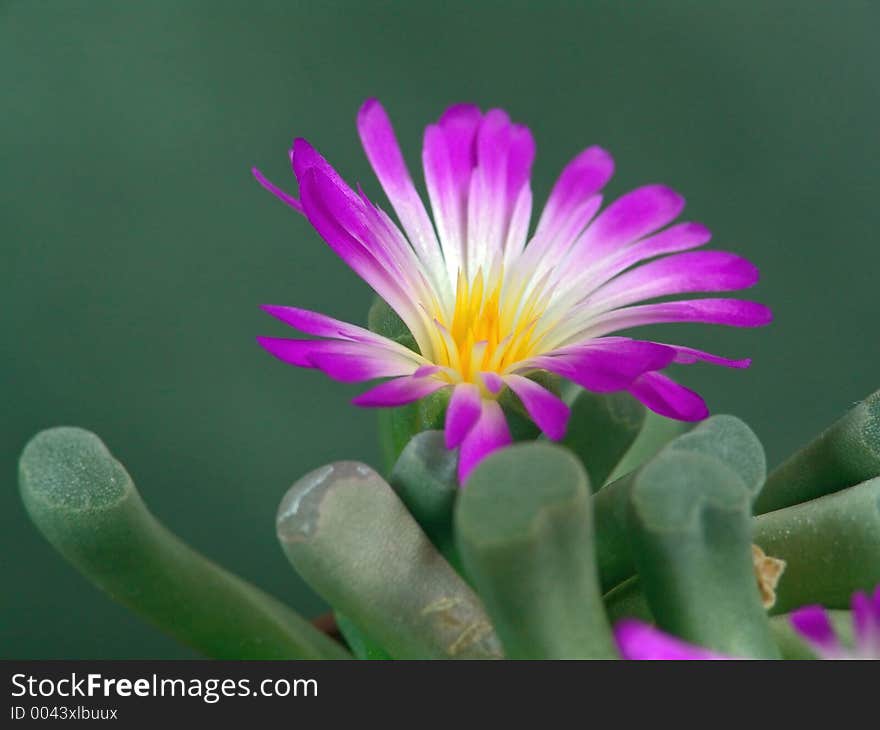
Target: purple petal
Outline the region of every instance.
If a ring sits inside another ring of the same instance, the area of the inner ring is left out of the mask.
[[[415,334],[418,318],[409,292],[405,287],[408,280],[402,270],[387,270],[387,258],[381,264],[375,254],[383,256],[385,252],[365,225],[364,203],[359,197],[351,198],[346,190],[335,183],[332,178],[314,166],[304,173],[300,183],[304,209],[307,217],[318,232],[336,253],[397,312]],[[372,244],[370,249],[365,243]]]
[[[860,591],[853,594],[851,604],[856,654],[862,658],[880,659],[880,586],[878,586],[872,596]]]
[[[700,350],[688,347],[663,343],[658,343],[672,348],[677,352],[673,362],[680,364],[693,364],[699,361],[705,362],[726,367],[741,369],[748,368],[751,363],[751,359],[747,358],[741,359],[730,359],[719,356]]]
[[[695,392],[676,383],[666,376],[657,372],[648,372],[636,379],[628,389],[630,393],[650,409],[659,414],[669,418],[685,421],[698,421],[708,417],[709,411],[703,399]]]
[[[303,333],[319,337],[340,338],[365,342],[384,342],[391,345],[396,343],[366,329],[328,316],[321,313],[299,308],[279,305],[261,305],[261,309],[277,319]]]
[[[684,222],[669,227],[630,246],[620,249],[604,259],[598,266],[590,266],[589,277],[607,280],[640,262],[663,255],[688,250],[705,245],[712,237],[711,231],[702,224],[691,222]]]
[[[306,173],[312,170],[316,170],[327,177],[351,200],[352,204],[356,204],[357,198],[355,194],[336,171],[318,151],[304,138],[296,138],[289,153],[292,168],[296,177],[301,186]]]
[[[449,386],[448,382],[436,378],[408,376],[396,378],[383,383],[354,398],[352,402],[356,405],[364,407],[393,407],[407,404],[420,399],[436,391]]]
[[[586,200],[575,208],[564,218],[555,223],[552,228],[548,227],[536,234],[529,243],[519,263],[520,267],[536,279],[556,267],[561,278],[568,269],[559,266],[561,260],[570,249],[586,226],[593,218],[601,206],[602,196],[597,194]]]
[[[487,390],[491,393],[497,395],[504,388],[504,380],[497,373],[491,372],[480,372],[479,374]]]
[[[554,185],[541,216],[536,231],[536,238],[551,238],[556,235],[586,202],[602,189],[614,173],[614,163],[610,154],[601,148],[593,146],[585,150],[578,155],[565,167]]]
[[[417,368],[413,373],[413,377],[427,377],[435,374],[444,369],[439,366],[435,365],[428,364],[430,365],[423,365]]]
[[[835,633],[828,614],[822,606],[812,605],[798,609],[790,614],[789,619],[792,626],[806,641],[818,655],[827,658],[832,658],[841,654],[842,647]]]
[[[333,379],[343,382],[358,382],[384,377],[407,375],[413,372],[418,365],[412,360],[378,346],[344,340],[296,340],[268,337],[257,337],[258,343],[271,354],[285,362],[299,367],[319,369]]]
[[[443,245],[445,258],[450,271],[456,271],[460,268],[467,238],[467,198],[472,172],[476,164],[474,140],[483,115],[477,106],[460,104],[449,108],[443,115],[437,124],[429,125],[425,132],[423,148],[423,162],[425,178],[439,237]]]
[[[524,184],[514,202],[509,218],[506,239],[503,245],[504,249],[504,264],[508,269],[512,268],[514,262],[520,259],[528,238],[528,233],[531,220],[532,205],[533,201],[532,192],[529,184]]]
[[[724,660],[733,658],[712,652],[701,647],[689,644],[665,633],[649,625],[633,619],[623,619],[614,626],[614,635],[622,658],[628,660]]]
[[[483,400],[480,416],[463,441],[459,452],[458,477],[460,485],[465,485],[467,479],[475,467],[484,459],[492,453],[511,443],[511,436],[502,409],[496,400]]]
[[[753,286],[759,280],[759,272],[756,266],[747,260],[734,254],[720,251],[702,251],[678,254],[659,259],[624,273],[599,289],[587,299],[591,307],[607,309],[615,308],[643,300],[668,295],[701,292],[733,291]]]
[[[581,255],[591,257],[601,256],[621,246],[639,239],[665,226],[677,217],[683,209],[685,202],[683,197],[666,186],[658,185],[649,185],[632,191],[622,196],[608,206],[587,229],[578,245]],[[575,263],[582,263],[579,258]]]
[[[260,185],[298,212],[303,214],[303,208],[300,200],[287,193],[267,179],[255,166],[251,171],[253,175]]]
[[[482,411],[481,395],[478,387],[471,383],[459,383],[453,389],[446,415],[445,424],[445,444],[448,449],[453,449],[460,445],[479,418]]]
[[[439,247],[429,216],[414,185],[400,149],[388,115],[380,103],[374,99],[368,99],[359,110],[357,121],[358,131],[366,154],[382,186],[413,246],[426,263],[433,267],[443,265]]]
[[[506,383],[520,399],[532,419],[545,434],[552,440],[559,440],[564,437],[570,413],[569,407],[558,397],[533,381],[522,376],[513,374],[504,378]]]
[[[754,327],[768,325],[773,319],[771,310],[763,304],[746,300],[706,298],[700,299],[657,303],[627,307],[597,316],[587,328],[590,336],[598,336],[623,329],[651,324],[679,322],[693,322],[741,327]]]
[[[511,123],[509,116],[500,109],[492,109],[482,119],[476,136],[477,166],[472,175],[468,192],[468,237],[466,270],[471,276],[481,267],[487,271],[495,255],[503,251],[508,235],[514,207],[521,190],[528,182],[535,151],[534,141],[529,129],[521,125]]]
[[[624,338],[599,338],[582,344],[559,349],[545,355],[529,359],[526,364],[541,368],[560,375],[594,392],[612,392],[628,388],[636,378],[647,372],[662,369],[672,362],[675,356],[675,349],[655,343]]]
[[[502,109],[492,109],[483,117],[476,137],[477,167],[494,193],[507,205],[508,212],[523,185],[528,181],[535,152],[535,144],[530,130],[525,126],[512,123],[509,117]]]
[[[275,357],[291,365],[304,368],[315,368],[314,363],[309,359],[309,355],[316,346],[325,341],[305,340],[295,340],[280,338],[257,336],[257,343]]]
[[[398,254],[409,246],[398,246],[384,224],[380,225],[370,203],[354,192],[318,152],[305,139],[296,139],[290,156],[299,184],[304,213],[315,228],[335,252],[401,316],[416,336],[418,314],[413,310],[412,293],[413,259],[407,260]]]

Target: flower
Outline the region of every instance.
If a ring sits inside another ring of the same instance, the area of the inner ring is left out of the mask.
[[[301,197],[284,192],[254,169],[258,182],[305,217],[336,253],[400,316],[417,342],[418,352],[363,328],[305,309],[264,305],[263,310],[313,339],[258,338],[265,350],[289,364],[319,370],[344,383],[391,378],[354,399],[357,406],[396,407],[451,387],[445,426],[446,447],[459,449],[459,477],[462,484],[481,459],[512,440],[497,397],[509,387],[548,438],[563,438],[570,410],[562,400],[527,376],[536,371],[549,371],[594,392],[628,391],[649,408],[669,418],[694,421],[709,415],[703,399],[660,372],[669,364],[701,361],[736,368],[748,367],[750,360],[732,360],[688,347],[614,336],[613,332],[653,323],[696,322],[745,327],[764,325],[772,319],[768,308],[756,302],[717,298],[638,303],[670,295],[732,291],[752,286],[758,279],[758,268],[740,256],[720,251],[691,251],[709,241],[711,232],[698,223],[684,222],[669,226],[683,210],[684,198],[664,185],[647,185],[625,194],[601,211],[601,190],[613,174],[612,156],[595,145],[581,152],[562,171],[530,237],[532,198],[529,178],[536,147],[531,132],[497,108],[486,112],[467,104],[453,106],[425,130],[422,161],[434,222],[414,186],[385,109],[375,100],[368,100],[358,112],[357,127],[367,156],[400,222],[400,227],[359,188],[355,192],[305,139],[296,139],[289,154]]]
[[[877,586],[872,596],[860,591],[853,594],[851,604],[854,645],[852,649],[846,647],[837,635],[827,611],[819,605],[805,606],[789,614],[790,624],[820,659],[880,659],[880,586]],[[623,619],[615,625],[614,633],[622,658],[636,660],[707,660],[736,658],[722,655],[688,643],[635,619]]]

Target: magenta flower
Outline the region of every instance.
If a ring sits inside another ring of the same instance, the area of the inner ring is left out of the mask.
[[[789,619],[792,626],[820,659],[880,659],[880,585],[871,596],[863,592],[854,593],[851,600],[853,623],[854,646],[851,650],[843,644],[835,632],[827,612],[823,607],[816,605],[806,606],[791,613]],[[624,619],[616,624],[614,631],[619,650],[623,658],[634,660],[697,660],[732,659],[736,657],[728,657],[688,643],[669,635],[650,625],[634,619]]]
[[[535,371],[546,370],[596,392],[628,391],[649,408],[669,418],[694,421],[709,415],[703,399],[660,372],[670,364],[702,361],[734,368],[748,367],[749,360],[732,360],[687,347],[611,335],[620,330],[656,323],[697,322],[744,327],[764,325],[772,319],[768,308],[756,302],[715,298],[639,303],[669,295],[733,291],[752,286],[758,279],[758,268],[739,256],[721,251],[690,251],[707,243],[711,233],[701,224],[685,222],[669,226],[684,209],[684,198],[664,185],[648,185],[623,195],[601,211],[601,190],[613,174],[613,158],[599,146],[585,149],[563,169],[531,234],[532,196],[529,176],[536,148],[530,131],[497,109],[484,113],[472,105],[454,105],[424,131],[423,166],[434,221],[415,188],[386,113],[378,101],[368,100],[358,113],[357,126],[364,149],[399,220],[400,227],[359,189],[353,191],[305,139],[296,139],[289,154],[301,197],[286,194],[254,169],[259,183],[308,219],[334,251],[392,307],[410,330],[419,348],[417,352],[363,328],[300,308],[265,306],[267,312],[313,339],[258,338],[261,345],[279,359],[300,367],[315,368],[342,382],[391,378],[354,399],[357,406],[386,407],[405,405],[444,388],[452,388],[444,429],[448,448],[460,447],[459,476],[462,483],[482,458],[511,441],[498,397],[506,387],[519,397],[531,418],[551,440],[563,437],[570,411],[558,397],[527,377]]]

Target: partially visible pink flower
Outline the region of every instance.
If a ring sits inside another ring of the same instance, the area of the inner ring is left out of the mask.
[[[854,593],[851,600],[853,623],[854,646],[850,649],[843,644],[835,632],[827,612],[823,607],[816,605],[806,606],[791,613],[789,619],[793,627],[820,659],[880,659],[880,585],[871,596],[863,592]],[[614,632],[619,650],[623,659],[640,660],[693,660],[734,659],[691,644],[669,635],[650,625],[634,619],[623,619],[615,625]]]
[[[392,307],[413,334],[418,352],[357,326],[303,309],[265,305],[265,311],[313,339],[258,338],[261,345],[276,357],[299,367],[316,368],[345,383],[391,378],[354,399],[361,406],[400,406],[446,388],[452,389],[445,427],[447,448],[460,448],[459,476],[462,483],[480,460],[512,440],[497,397],[507,388],[515,393],[539,428],[551,439],[563,438],[570,410],[558,397],[526,376],[545,369],[595,392],[628,391],[649,408],[669,418],[694,421],[709,415],[702,398],[660,372],[670,364],[705,362],[736,368],[748,367],[749,360],[732,360],[688,347],[614,336],[613,332],[655,323],[696,322],[743,327],[761,326],[772,320],[770,310],[758,303],[727,298],[642,302],[672,295],[733,291],[752,286],[758,279],[758,268],[739,256],[721,251],[692,251],[710,241],[710,232],[699,223],[672,223],[684,209],[684,198],[666,186],[648,185],[625,194],[603,209],[601,191],[615,169],[610,154],[594,146],[577,155],[562,171],[531,234],[532,202],[530,175],[536,148],[531,132],[497,108],[486,112],[467,104],[453,106],[425,130],[422,158],[432,217],[414,186],[387,114],[378,101],[368,100],[358,113],[357,126],[365,150],[401,226],[370,201],[362,189],[353,190],[305,139],[295,140],[289,156],[299,185],[299,198],[282,191],[255,170],[258,181],[289,206],[304,215],[334,251]]]
[[[722,660],[732,658],[683,641],[656,628],[651,625],[635,619],[623,619],[614,626],[614,635],[622,658],[632,660]]]
[[[793,627],[805,640],[817,656],[823,659],[880,659],[880,584],[871,595],[861,591],[853,594],[851,604],[854,644],[852,650],[844,646],[836,634],[826,611],[823,607],[816,605],[806,606],[792,613],[790,619]]]

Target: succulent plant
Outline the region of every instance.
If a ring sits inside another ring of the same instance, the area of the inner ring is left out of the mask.
[[[144,504],[130,475],[97,436],[76,427],[53,428],[35,435],[20,459],[20,492],[33,522],[60,554],[111,597],[205,656],[222,658],[419,659],[557,659],[618,657],[612,624],[629,617],[651,622],[667,633],[721,655],[763,658],[810,657],[810,648],[788,627],[786,614],[809,603],[833,609],[834,625],[848,626],[850,594],[880,584],[880,392],[873,394],[767,475],[763,447],[749,427],[734,416],[716,415],[687,430],[647,411],[627,395],[590,393],[576,387],[563,394],[573,411],[568,436],[557,445],[524,428],[513,445],[495,452],[477,466],[462,489],[456,477],[456,452],[447,449],[440,431],[445,403],[428,401],[384,412],[380,428],[388,462],[384,470],[351,461],[338,461],[301,477],[281,499],[276,525],[279,542],[294,569],[332,606],[342,638],[335,638],[277,600],[194,551],[159,523]],[[516,423],[518,403],[502,403],[511,424]]]
[[[332,606],[342,642],[186,546],[150,515],[127,472],[96,436],[76,428],[53,429],[34,436],[20,459],[22,497],[33,521],[60,553],[111,596],[207,656],[234,658],[489,659],[601,659],[654,654],[667,645],[679,653],[768,659],[809,656],[813,645],[798,638],[820,639],[822,655],[842,655],[831,626],[853,626],[859,656],[872,652],[874,625],[880,634],[880,594],[862,594],[880,582],[880,392],[873,394],[768,475],[763,447],[751,429],[735,416],[710,414],[702,397],[664,374],[668,366],[704,363],[739,369],[751,364],[684,346],[629,338],[618,333],[645,325],[686,322],[757,328],[772,321],[770,308],[753,301],[727,298],[667,299],[686,294],[737,292],[758,282],[757,266],[724,251],[698,251],[712,236],[701,223],[673,223],[684,209],[684,197],[662,185],[643,185],[602,208],[601,190],[614,172],[612,156],[597,146],[585,149],[563,169],[532,232],[530,172],[536,148],[530,131],[503,112],[459,103],[426,128],[423,161],[432,215],[414,185],[386,111],[372,98],[357,113],[358,134],[401,227],[357,189],[356,193],[310,143],[298,137],[289,153],[299,193],[289,194],[254,170],[258,182],[298,213],[379,297],[368,314],[368,329],[297,307],[264,305],[262,309],[300,334],[296,338],[258,337],[261,347],[288,365],[317,370],[341,382],[384,381],[355,398],[356,405],[378,408],[383,468],[343,460],[301,476],[281,500],[275,529],[292,568]],[[793,633],[784,614],[797,610]]]

